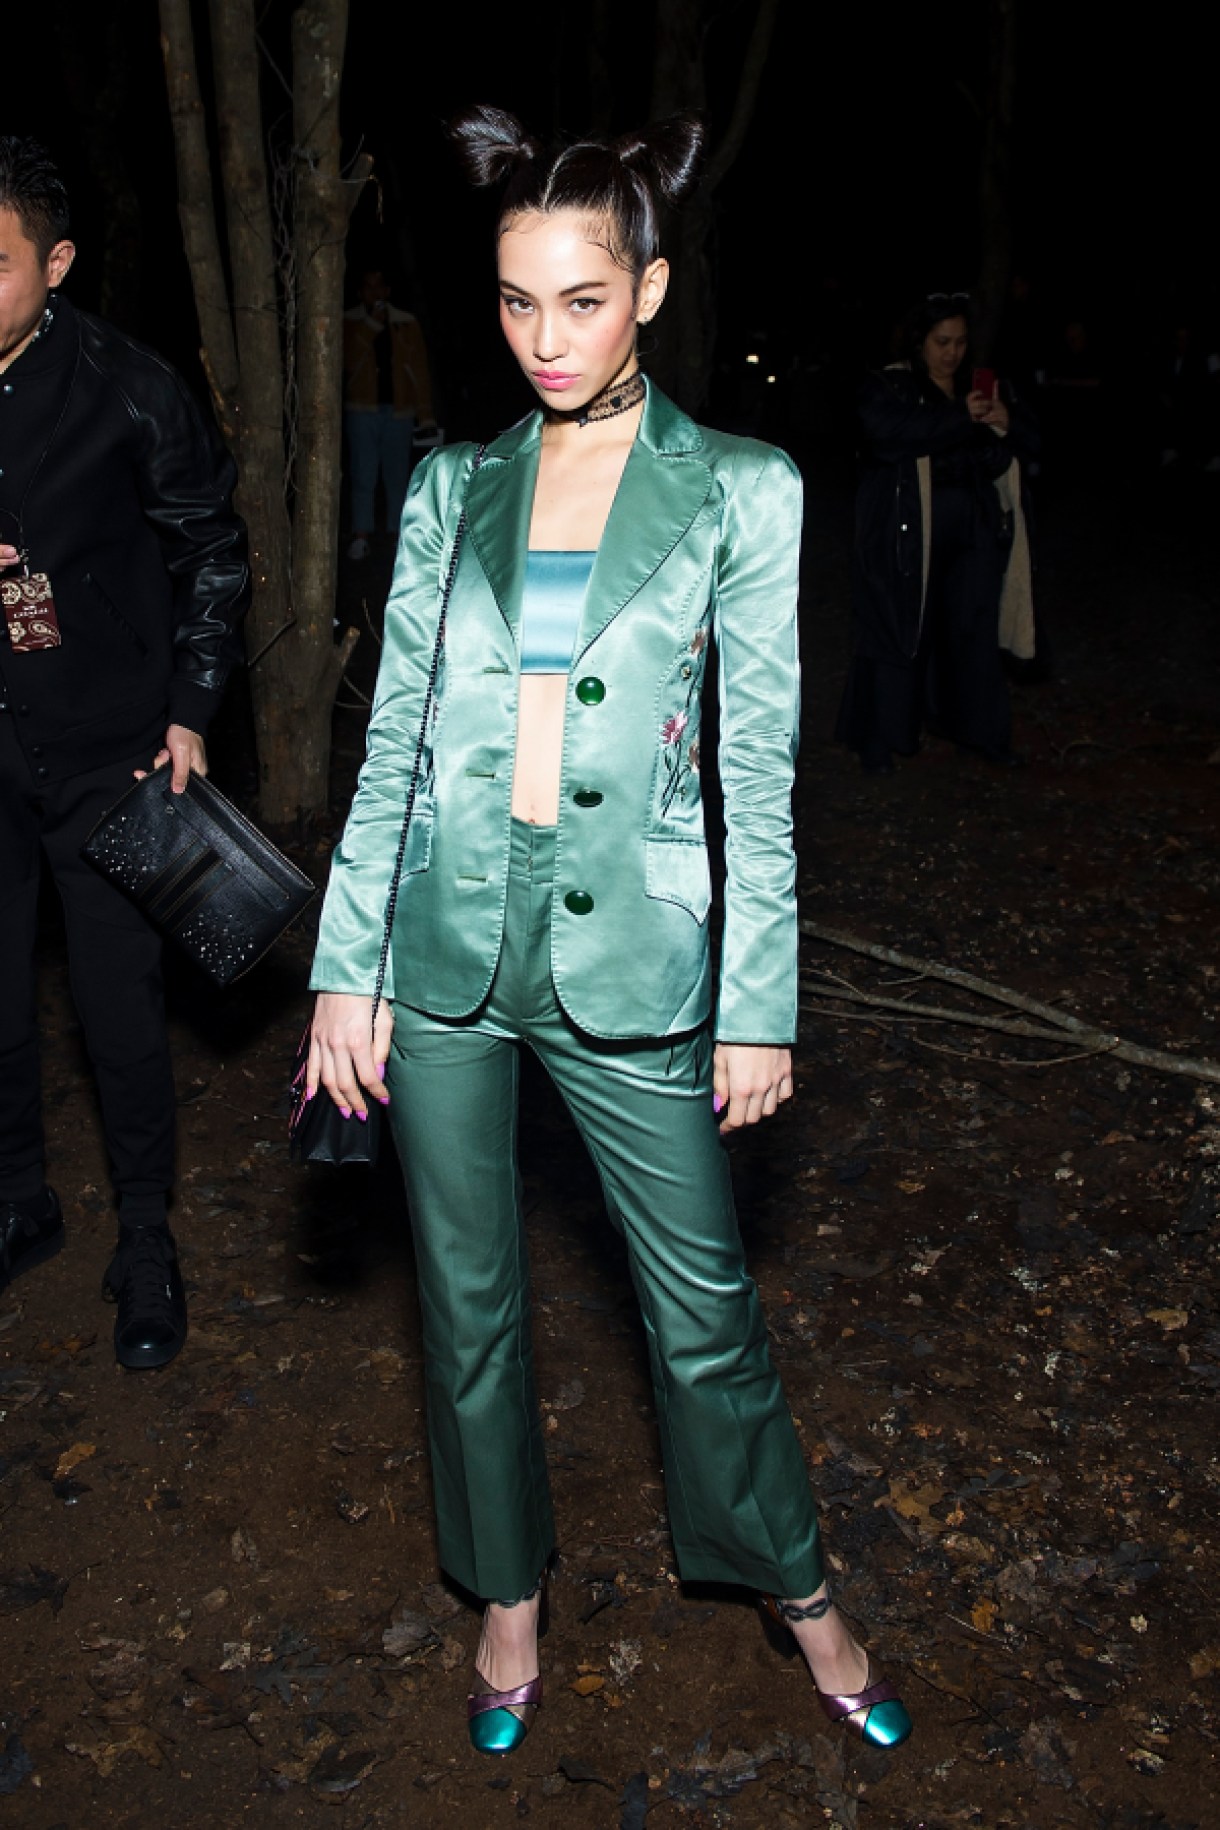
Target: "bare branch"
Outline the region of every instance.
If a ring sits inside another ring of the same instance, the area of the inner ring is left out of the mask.
[[[259,664],[285,633],[296,626],[297,619],[294,613],[290,614],[247,662],[247,670],[252,673]]]
[[[1072,1063],[1093,1058],[1102,1053],[1113,1052],[1099,1049],[1086,1049],[1048,1057],[1032,1058],[996,1055],[980,1051],[955,1049],[943,1044],[934,1043],[927,1036],[917,1036],[912,1039],[920,1046],[946,1055],[990,1065],[1024,1068],[1044,1068]]]
[[[363,692],[355,683],[346,671],[342,676],[342,685],[355,695],[358,705],[354,705],[349,702],[336,701],[337,704],[346,704],[347,709],[358,709],[371,707],[372,702],[371,697]]]
[[[804,918],[799,922],[801,933],[906,971],[922,972],[986,999],[1026,1012],[1048,1027],[1041,1031],[1022,1025],[1019,1019],[1002,1020],[962,1010],[912,1004],[856,989],[850,1001],[876,1004],[880,1008],[923,1014],[943,1020],[1038,1037],[1069,1036],[1078,1040],[1086,1052],[1106,1053],[1120,1060],[1157,1071],[1220,1083],[1220,1061],[1148,1048],[1073,1016],[1044,1001],[956,967],[921,960],[883,945]],[[844,997],[845,993],[828,989],[824,995]]]
[[[921,1019],[942,1022],[959,1023],[998,1031],[1005,1034],[1019,1034],[1036,1039],[1057,1040],[1063,1032],[1048,1026],[1036,1026],[1021,1018],[994,1016],[961,1008],[909,1002],[855,987],[847,988],[816,985],[802,975],[801,988],[808,995],[830,1001],[837,999],[868,1006],[870,1010],[899,1012],[904,1020]]]
[[[384,639],[382,633],[378,631],[371,617],[367,597],[362,597],[361,602],[362,613],[368,630],[379,649],[384,648]]]
[[[352,655],[360,639],[360,631],[354,627],[349,627],[344,632],[342,639],[334,651],[333,673],[336,686],[346,673]]]

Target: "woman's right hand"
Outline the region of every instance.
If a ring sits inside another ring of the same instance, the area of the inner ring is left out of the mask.
[[[318,997],[311,1026],[311,1041],[306,1075],[307,1098],[313,1098],[321,1085],[348,1118],[353,1112],[360,1120],[367,1120],[367,1096],[386,1106],[390,1099],[383,1083],[393,1025],[391,1005],[383,1001],[378,1011],[375,1032],[371,1023],[372,999],[367,996],[322,992]]]

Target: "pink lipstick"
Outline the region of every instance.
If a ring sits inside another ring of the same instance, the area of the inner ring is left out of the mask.
[[[549,391],[563,391],[570,387],[580,379],[577,375],[558,371],[534,371],[532,377],[537,385]]]

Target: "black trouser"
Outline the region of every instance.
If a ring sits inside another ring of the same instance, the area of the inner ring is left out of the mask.
[[[1004,557],[992,531],[984,524],[972,492],[962,486],[936,484],[933,497],[932,534],[925,626],[914,673],[921,684],[925,718],[945,737],[999,756],[1009,749],[1011,732],[1009,696],[998,639],[998,612],[1003,583]]]
[[[0,712],[0,1199],[21,1200],[37,1193],[45,1179],[33,961],[41,855],[44,851],[64,906],[71,987],[96,1077],[113,1179],[124,1209],[133,1214],[166,1195],[173,1175],[175,1101],[163,1000],[160,939],[136,908],[80,857],[80,847],[99,817],[131,783],[133,768],[147,764],[147,753],[45,785],[37,784],[16,739],[12,712]]]
[[[994,534],[984,521],[971,490],[961,485],[937,483],[934,487],[928,581],[918,650],[910,660],[899,662],[866,656],[855,656],[849,669],[836,730],[837,739],[858,750],[865,764],[884,762],[892,750],[909,755],[918,748],[921,729],[926,720],[945,738],[998,756],[1008,751],[1011,735],[1009,693],[997,637],[1005,558]]]

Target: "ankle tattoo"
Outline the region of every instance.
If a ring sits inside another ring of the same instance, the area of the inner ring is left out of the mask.
[[[788,1623],[819,1620],[825,1617],[833,1604],[829,1592],[825,1596],[804,1605],[799,1605],[783,1599],[775,1598],[775,1606],[781,1619]]]

